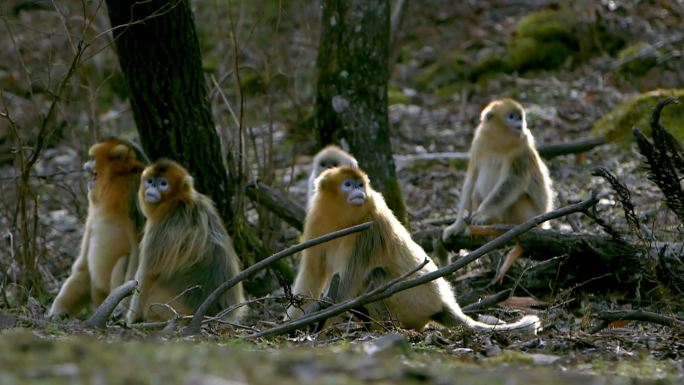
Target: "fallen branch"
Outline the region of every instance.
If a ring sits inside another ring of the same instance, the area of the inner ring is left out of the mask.
[[[590,198],[578,203],[574,204],[536,216],[525,222],[514,227],[502,235],[460,259],[444,267],[412,279],[401,282],[394,282],[362,295],[332,306],[319,312],[290,321],[273,328],[247,336],[246,338],[256,338],[282,334],[342,313],[356,307],[387,298],[396,293],[423,284],[452,273],[456,271],[489,252],[502,246],[512,239],[534,227],[546,221],[573,213],[587,210],[599,201],[593,193]]]
[[[256,204],[262,205],[284,221],[298,230],[302,231],[305,215],[305,211],[303,207],[285,196],[280,192],[267,185],[257,182],[253,182],[246,187],[246,195]],[[550,158],[562,155],[585,152],[595,147],[607,143],[603,136],[562,143],[542,145],[537,148],[541,157]],[[454,161],[467,163],[470,154],[459,152],[444,152],[440,153],[393,155],[396,162],[435,161]]]
[[[595,316],[602,321],[590,330],[590,333],[595,333],[609,326],[613,321],[626,321],[631,320],[649,322],[671,327],[684,328],[684,321],[678,319],[674,317],[668,316],[646,311],[603,311]]]
[[[514,238],[508,243],[501,246],[508,246],[518,242],[532,258],[544,260],[560,255],[568,255],[584,259],[598,259],[608,261],[622,258],[627,255],[634,256],[638,254],[637,249],[627,243],[619,242],[606,235],[567,233],[548,229],[534,228]],[[487,243],[492,238],[485,236],[471,236],[462,234],[452,236],[444,245],[449,251],[457,251],[461,249],[473,250]],[[427,251],[433,249],[433,239],[441,237],[442,229],[435,229],[414,233],[414,240],[418,243]],[[513,225],[493,225],[491,226],[482,226],[483,229],[492,230],[503,233],[512,229]]]
[[[510,289],[506,289],[495,294],[484,298],[483,299],[468,305],[462,307],[463,313],[475,312],[487,307],[494,305],[505,300],[511,296],[512,290]]]
[[[111,314],[119,303],[126,297],[132,294],[132,292],[137,288],[137,281],[133,280],[130,280],[116,288],[109,294],[91,317],[84,322],[84,326],[90,328],[105,328],[107,320],[108,320]]]
[[[347,228],[292,246],[258,262],[242,271],[232,278],[222,284],[211,293],[200,306],[195,313],[190,324],[181,331],[182,336],[199,334],[202,321],[207,311],[220,296],[238,283],[254,274],[274,262],[303,250],[328,241],[368,229],[373,222],[368,222]]]
[[[538,152],[541,157],[549,159],[555,157],[563,155],[574,154],[586,152],[600,145],[606,144],[607,142],[606,138],[602,136],[591,138],[567,142],[551,144],[541,145],[537,148]]]
[[[305,215],[305,211],[301,206],[284,196],[279,192],[266,185],[255,181],[246,186],[246,194],[253,202],[266,208],[272,212],[277,216],[298,230],[302,231]]]
[[[540,155],[546,159],[564,155],[582,153],[590,150],[600,145],[606,144],[607,140],[603,136],[593,137],[594,138],[583,139],[567,142],[542,145],[538,146],[537,149]],[[393,157],[397,163],[411,163],[419,161],[447,161],[467,163],[469,159],[469,153],[463,152],[438,152],[435,153],[396,155]]]

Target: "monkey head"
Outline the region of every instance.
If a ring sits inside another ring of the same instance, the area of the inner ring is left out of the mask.
[[[314,158],[313,173],[315,175],[319,175],[324,171],[331,168],[342,166],[350,166],[358,169],[358,162],[353,156],[339,147],[334,145],[329,145],[322,149]]]
[[[501,99],[489,103],[483,110],[481,114],[481,126],[483,130],[493,131],[497,134],[506,137],[515,137],[522,138],[528,134],[526,123],[525,111],[519,103],[511,99]]]
[[[139,201],[145,215],[148,219],[153,220],[158,218],[171,210],[180,203],[188,203],[194,199],[195,191],[193,187],[193,179],[185,169],[179,164],[171,160],[165,159],[161,159],[144,169],[142,174],[139,192]]]
[[[373,196],[368,177],[364,172],[357,168],[349,166],[343,166],[329,169],[323,172],[316,181],[316,191],[314,197],[314,207],[317,212],[324,212],[332,218],[336,218],[343,222],[354,222],[367,215],[373,204]]]
[[[108,138],[90,146],[89,152],[90,160],[84,164],[83,169],[89,173],[88,188],[91,191],[96,185],[98,178],[109,179],[114,177],[140,173],[147,162],[147,158],[137,146],[127,141],[117,138]]]

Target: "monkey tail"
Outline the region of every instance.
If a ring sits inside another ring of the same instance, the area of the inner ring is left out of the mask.
[[[472,329],[486,331],[521,331],[530,332],[536,334],[541,328],[541,323],[538,317],[534,315],[527,315],[515,322],[511,323],[503,323],[491,324],[485,323],[475,320],[464,313],[458,304],[445,304],[444,309],[432,317],[433,320],[446,326],[456,326],[460,324],[465,324]]]

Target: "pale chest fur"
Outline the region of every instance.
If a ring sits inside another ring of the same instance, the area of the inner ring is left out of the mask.
[[[485,157],[480,161],[480,165],[475,175],[472,198],[474,204],[477,205],[493,190],[501,177],[505,157],[498,154]]]

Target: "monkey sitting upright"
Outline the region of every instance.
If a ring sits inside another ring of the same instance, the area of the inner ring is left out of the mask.
[[[525,112],[522,106],[512,99],[503,99],[492,102],[483,109],[479,125],[476,129],[470,152],[470,159],[465,180],[461,194],[457,220],[443,231],[442,239],[446,241],[450,236],[466,231],[466,221],[468,217],[470,225],[497,224],[519,224],[535,216],[551,210],[553,193],[548,170],[535,148],[534,139],[526,125]],[[492,282],[501,282],[506,272],[523,251],[518,243],[507,256]],[[479,231],[474,227],[469,230],[474,236]]]
[[[411,277],[423,275],[436,270],[436,266],[389,209],[381,194],[371,188],[367,175],[357,168],[343,166],[325,171],[316,181],[316,188],[311,207],[306,216],[304,235],[305,241],[319,236],[368,221],[373,221],[372,227],[363,232],[349,235],[304,250],[302,259],[293,289],[294,294],[318,298],[334,273],[341,273],[339,296],[344,300],[366,292],[370,286],[377,287],[410,271],[426,260],[430,261]],[[472,328],[483,330],[504,330],[523,329],[536,331],[540,323],[536,316],[527,316],[515,323],[491,325],[476,321],[464,314],[456,300],[449,284],[443,277],[395,294],[379,303],[367,306],[372,319],[396,319],[402,327],[420,330],[429,322],[433,321],[450,327],[463,323]],[[301,316],[301,309],[291,306],[286,312],[292,318]]]
[[[352,155],[335,145],[328,145],[316,154],[313,160],[312,170],[308,180],[307,203],[307,211],[310,206],[311,200],[314,194],[315,182],[316,178],[327,169],[342,166],[350,166],[358,169],[358,162]]]
[[[210,198],[196,191],[193,186],[193,179],[184,168],[174,161],[162,159],[147,167],[142,174],[139,192],[139,201],[147,221],[140,246],[140,260],[135,277],[139,284],[138,294],[134,295],[126,318],[129,324],[141,320],[150,321],[167,320],[175,315],[167,306],[171,307],[179,315],[191,315],[212,291],[239,272],[239,261],[230,238]],[[231,305],[235,305],[244,301],[242,284],[238,284],[229,290],[209,309],[208,314],[215,314]],[[230,313],[229,319],[236,320],[243,311],[239,309]]]
[[[144,218],[136,202],[136,198],[141,173],[148,161],[146,156],[138,146],[122,139],[108,138],[90,147],[89,154],[92,159],[83,166],[92,175],[88,183],[88,213],[79,255],[73,265],[71,274],[63,284],[48,313],[49,317],[74,316],[89,302],[96,306],[100,304],[113,288],[117,287],[126,279],[132,279],[137,268],[138,245],[144,222]]]

